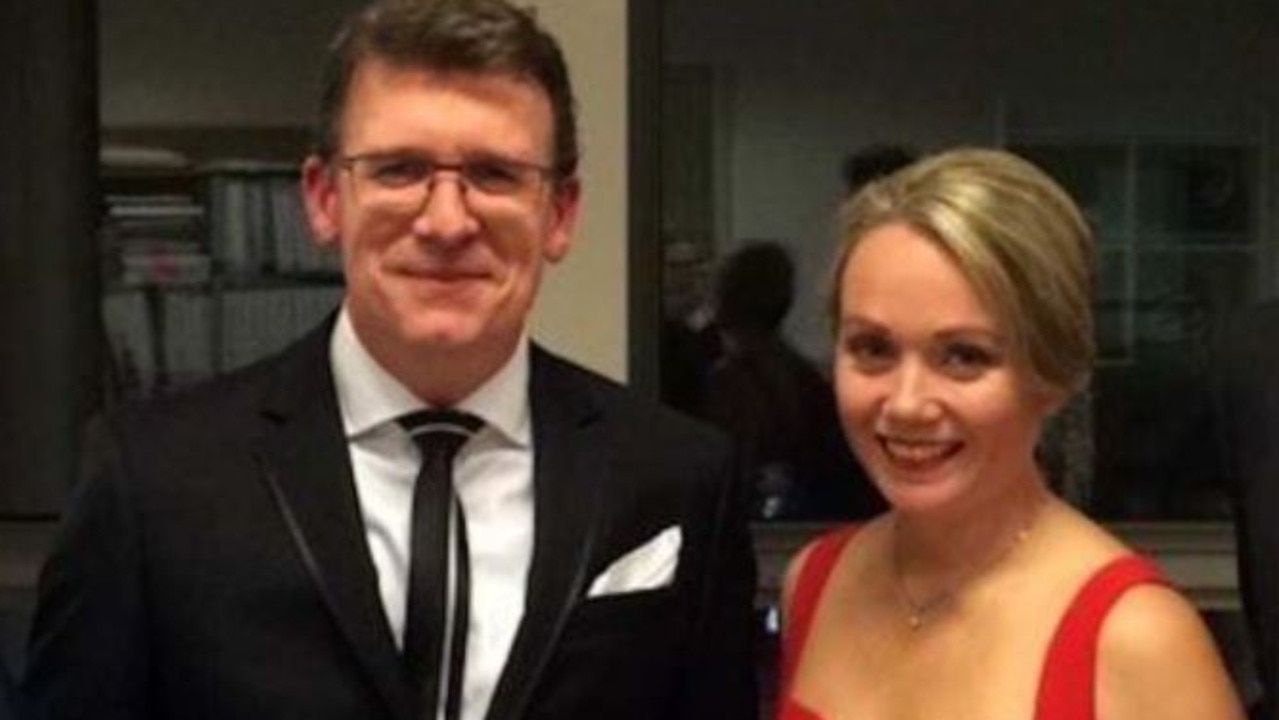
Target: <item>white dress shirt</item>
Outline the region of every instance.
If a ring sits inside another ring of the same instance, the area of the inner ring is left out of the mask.
[[[471,600],[461,715],[462,720],[481,720],[487,712],[524,611],[526,586],[533,548],[534,503],[532,493],[533,451],[528,392],[529,363],[528,342],[524,337],[504,367],[477,390],[454,407],[480,417],[486,425],[462,447],[454,462],[454,486],[466,516],[470,554]],[[395,418],[428,406],[378,364],[359,341],[344,306],[340,314],[330,343],[330,360],[351,459],[368,548],[378,575],[379,589],[388,624],[397,643],[402,642],[408,585],[412,496],[419,465],[418,449]]]

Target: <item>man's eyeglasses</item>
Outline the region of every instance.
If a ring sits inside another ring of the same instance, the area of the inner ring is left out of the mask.
[[[417,211],[423,207],[441,172],[452,172],[469,197],[473,193],[492,198],[524,198],[535,194],[544,182],[554,176],[554,168],[522,161],[497,157],[489,157],[466,160],[458,163],[443,163],[422,155],[373,153],[338,157],[337,162],[341,167],[351,172],[357,184],[357,196],[363,201],[392,208]]]

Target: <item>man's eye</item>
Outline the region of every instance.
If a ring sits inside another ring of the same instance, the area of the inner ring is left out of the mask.
[[[512,189],[518,186],[520,182],[520,174],[518,169],[510,164],[497,161],[477,161],[466,164],[464,172],[468,181],[481,189],[499,191]]]
[[[380,184],[391,187],[400,187],[421,182],[430,172],[430,165],[425,161],[407,158],[391,158],[372,163],[370,167],[370,175],[372,179]]]

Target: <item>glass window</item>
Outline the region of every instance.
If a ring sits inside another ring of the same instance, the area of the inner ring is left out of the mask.
[[[924,0],[852,3],[684,0],[664,3],[662,147],[664,278],[662,393],[667,400],[722,422],[754,448],[758,518],[799,520],[867,513],[866,499],[819,488],[847,482],[822,475],[839,463],[808,470],[787,465],[787,450],[761,446],[756,437],[777,438],[775,418],[787,411],[770,393],[807,384],[796,376],[828,375],[827,285],[835,245],[834,212],[861,164],[966,144],[1006,146],[1043,166],[1075,196],[1098,234],[1096,310],[1101,359],[1091,388],[1058,418],[1045,441],[1044,460],[1060,493],[1106,520],[1214,520],[1228,517],[1211,425],[1208,373],[1213,332],[1223,318],[1278,293],[1268,223],[1276,108],[1276,11],[1258,3],[1181,3],[1144,7],[1098,0],[938,5]],[[779,246],[790,259],[794,293],[774,344],[762,362],[737,368],[716,310],[734,302],[726,286],[744,249]],[[715,401],[727,392],[732,401],[727,414]]]

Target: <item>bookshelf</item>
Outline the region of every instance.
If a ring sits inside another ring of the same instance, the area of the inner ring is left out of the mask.
[[[104,294],[102,307],[109,361],[106,374],[108,398],[120,399],[164,392],[246,365],[279,349],[320,320],[338,304],[343,289],[338,255],[321,251],[312,244],[298,187],[297,164],[266,160],[217,159],[198,163],[175,151],[115,147],[103,153],[101,175],[103,189],[100,231]]]

